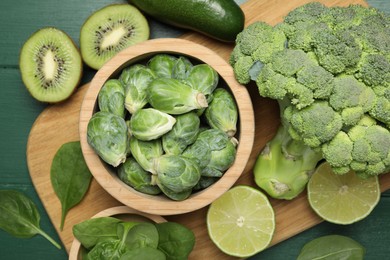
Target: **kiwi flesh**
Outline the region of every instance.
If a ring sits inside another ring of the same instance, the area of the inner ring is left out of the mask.
[[[34,98],[42,102],[55,103],[65,100],[74,92],[81,78],[83,65],[80,53],[73,41],[66,33],[59,29],[52,27],[46,27],[37,31],[29,37],[22,47],[20,54],[19,64],[22,80],[27,89]]]
[[[122,50],[130,46],[148,39],[150,32],[148,22],[141,12],[134,6],[127,4],[113,4],[102,8],[90,15],[81,28],[80,37],[80,48],[82,57],[85,63],[92,68],[97,70],[102,67],[104,63],[110,59]]]

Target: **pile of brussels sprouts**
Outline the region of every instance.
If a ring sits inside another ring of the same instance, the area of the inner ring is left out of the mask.
[[[98,95],[98,112],[94,113],[88,124],[87,133],[88,143],[100,157],[104,161],[115,168],[120,179],[139,192],[154,195],[162,193],[172,200],[183,200],[189,197],[191,193],[206,188],[216,182],[233,163],[235,159],[238,140],[234,137],[237,130],[238,111],[233,95],[224,87],[225,83],[219,79],[218,73],[210,66],[202,63],[196,65],[186,57],[167,54],[156,54],[145,62],[132,65],[123,69],[117,79],[109,79],[101,89]]]

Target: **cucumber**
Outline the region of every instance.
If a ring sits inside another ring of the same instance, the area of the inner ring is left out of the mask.
[[[233,0],[129,0],[129,3],[135,6],[146,14],[162,22],[182,28],[194,30],[221,41],[230,42],[235,41],[237,34],[242,31],[244,27],[245,17],[243,12],[239,5]]]

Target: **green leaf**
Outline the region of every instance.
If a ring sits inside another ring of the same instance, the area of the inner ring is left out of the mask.
[[[109,240],[118,239],[117,232],[117,225],[121,222],[119,219],[111,217],[100,217],[98,218],[94,218],[86,220],[73,226],[73,234],[77,239],[85,248],[89,249],[96,245],[96,244],[100,242]]]
[[[162,251],[167,256],[166,260],[172,260],[187,259],[193,248],[195,244],[195,237],[192,231],[186,227],[178,223],[173,222],[155,223],[159,236],[159,240],[158,249]]]
[[[363,246],[354,240],[350,238],[345,236],[335,235],[329,235],[327,236],[319,237],[307,243],[302,249],[297,259],[298,260],[311,260],[315,259],[328,260],[336,259],[353,260],[361,260],[364,258],[365,250]]]
[[[159,240],[159,235],[156,228],[153,224],[149,223],[140,223],[136,224],[129,222],[119,224],[118,229],[118,237],[124,237],[124,244],[126,245],[127,249],[131,250],[144,247],[157,248]]]
[[[65,218],[69,210],[80,202],[84,197],[90,185],[92,176],[85,162],[81,149],[80,142],[76,141],[63,144],[54,156],[51,167],[51,181],[53,188],[61,203],[62,207],[62,214],[60,228],[62,231],[64,224]]]
[[[41,229],[39,224],[40,220],[40,215],[38,211],[36,206],[33,201],[22,193],[18,191],[12,190],[0,190],[0,228],[12,235],[19,238],[29,238],[34,236],[37,234],[41,235],[51,242],[55,246],[59,249],[62,247],[50,237]]]
[[[166,258],[165,254],[159,250],[154,248],[147,247],[144,247],[135,249],[132,250],[127,252],[121,256],[120,260],[134,260],[132,259],[141,260],[152,260],[150,259],[157,260],[165,260]]]

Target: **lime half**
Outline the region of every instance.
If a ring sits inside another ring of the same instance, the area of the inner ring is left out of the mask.
[[[245,185],[240,185],[229,190],[211,204],[208,210],[207,217],[207,226],[209,235],[211,239],[220,250],[229,255],[240,257],[248,257],[257,253],[265,249],[271,243],[275,228],[275,217],[273,209],[267,197],[263,193],[256,189]]]
[[[326,221],[338,224],[350,224],[358,221],[366,217],[378,203],[380,198],[380,188],[378,178],[379,177],[375,176],[365,179],[360,178],[352,171],[342,175],[335,174],[328,163],[322,163],[316,170],[310,179],[307,187],[308,193],[308,198],[310,205],[315,212]]]

